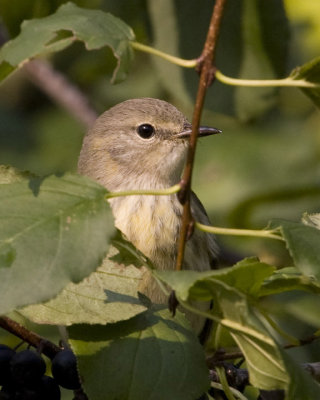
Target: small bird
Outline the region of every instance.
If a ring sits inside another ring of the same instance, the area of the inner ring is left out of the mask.
[[[150,98],[139,98],[125,101],[104,112],[85,136],[79,159],[78,168],[79,173],[87,176],[100,183],[112,192],[134,190],[155,190],[169,188],[180,181],[185,162],[189,139],[192,129],[191,125],[186,118],[176,107],[162,100]],[[137,249],[150,259],[156,269],[174,269],[183,208],[175,194],[171,195],[133,195],[113,198],[109,200],[115,220],[115,225]],[[217,257],[218,249],[214,237],[196,229],[186,245],[183,269],[203,271],[211,269]],[[140,291],[146,295],[155,303],[167,303],[167,298],[149,273],[143,281]],[[206,225],[210,224],[207,214],[200,200],[192,192],[191,197],[191,211],[194,219]],[[217,128],[199,127],[199,136],[206,136],[221,132]],[[199,333],[204,325],[204,318],[190,317],[194,329]]]

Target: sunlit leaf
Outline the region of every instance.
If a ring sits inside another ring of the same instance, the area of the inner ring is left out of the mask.
[[[280,293],[287,291],[298,290],[306,291],[314,293],[320,293],[320,282],[307,276],[302,274],[294,267],[286,267],[278,270],[265,281],[262,286],[259,292],[259,296],[264,296],[273,294]]]
[[[122,265],[112,260],[120,253],[113,247],[111,247],[101,266],[93,273],[78,284],[69,283],[57,297],[44,304],[34,305],[28,306],[19,311],[26,317],[34,322],[42,324],[69,325],[82,323],[93,324],[106,324],[128,319],[146,310],[146,308],[140,301],[138,297],[139,286],[146,269],[140,269],[131,264],[126,263]],[[126,254],[122,254],[121,259],[126,262]]]
[[[108,241],[114,229],[114,225],[110,208],[105,199],[106,189],[87,178],[77,175],[67,174],[61,177],[53,176],[46,178],[21,179],[19,173],[15,180],[11,175],[10,179],[13,183],[0,184],[0,217],[1,221],[0,238],[0,290],[1,294],[0,307],[0,315],[18,307],[47,300],[58,294],[69,282],[78,282],[91,273],[100,263],[107,249]]]
[[[17,169],[11,166],[4,165],[0,165],[0,184],[4,184],[9,183],[18,182],[32,178],[35,178],[35,175],[25,171],[20,171]]]
[[[189,274],[189,271],[179,272],[156,271],[154,274],[174,289],[178,300],[182,301],[197,293],[197,285],[209,292],[213,301],[219,306],[220,314],[213,317],[215,321],[219,320],[222,326],[227,329],[243,353],[246,361],[252,385],[264,390],[281,389],[286,391],[288,399],[302,398],[302,392],[306,394],[306,398],[316,400],[320,393],[320,388],[307,374],[295,364],[265,328],[262,317],[252,301],[252,297],[229,285],[236,270],[233,266],[229,271],[230,277],[221,279],[222,275],[228,276],[227,270],[220,275],[218,270],[211,277],[206,273],[201,272]],[[303,388],[295,383],[300,380],[304,381],[308,388]],[[247,271],[243,268],[242,273],[248,278],[249,274],[250,262]],[[248,286],[246,292],[250,292]]]
[[[295,80],[303,80],[315,84],[315,88],[300,88],[313,102],[317,107],[320,107],[320,57],[318,57],[301,66],[300,66],[293,70],[290,76],[292,78]]]
[[[320,263],[320,230],[313,226],[302,223],[281,220],[277,220],[272,222],[271,226],[280,228],[287,245],[287,247],[294,261],[295,265],[299,270],[301,272],[306,275],[316,277],[319,281],[320,277],[320,271],[319,267]]]
[[[302,218],[302,223],[306,225],[314,227],[320,230],[320,213],[309,214],[305,213]]]
[[[125,78],[133,56],[132,49],[129,42],[134,39],[134,34],[130,27],[121,20],[108,13],[98,10],[91,10],[78,7],[72,3],[65,3],[53,14],[46,17],[23,22],[21,29],[21,33],[15,38],[4,45],[0,52],[0,77],[4,78],[14,70],[33,57],[48,53],[62,50],[72,44],[75,40],[79,40],[83,42],[88,50],[100,49],[105,46],[110,47],[117,60],[117,67],[114,72],[113,81],[116,82]]]
[[[198,300],[208,300],[212,299],[212,292],[210,287],[206,283],[211,280],[220,280],[245,293],[255,296],[259,293],[260,288],[264,280],[272,274],[275,268],[267,264],[261,262],[257,259],[253,257],[242,260],[231,268],[225,268],[203,272],[189,271],[184,270],[177,274],[176,271],[153,271],[154,275],[175,288],[179,292],[179,296],[184,300],[188,300],[189,296],[196,298]]]

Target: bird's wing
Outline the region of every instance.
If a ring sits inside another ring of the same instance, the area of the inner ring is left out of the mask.
[[[205,209],[203,205],[197,196],[193,191],[191,194],[191,211],[194,219],[202,224],[207,225],[211,225],[209,218]],[[218,246],[216,242],[215,235],[207,233],[205,236],[208,243],[208,251],[210,260],[211,268],[213,269],[217,269]]]

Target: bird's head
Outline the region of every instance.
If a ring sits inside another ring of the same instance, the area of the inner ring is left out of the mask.
[[[172,105],[164,101],[150,98],[141,98],[128,100],[113,107],[99,117],[92,128],[85,137],[79,160],[79,172],[98,181],[110,190],[143,189],[162,187],[167,187],[178,182],[183,168],[189,137],[191,133],[191,125],[180,111]],[[220,132],[216,128],[200,127],[199,136],[205,136]]]

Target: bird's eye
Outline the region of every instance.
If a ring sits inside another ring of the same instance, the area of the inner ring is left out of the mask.
[[[145,139],[149,139],[154,136],[155,132],[155,130],[153,126],[149,124],[142,124],[138,126],[137,131],[138,135],[142,138]]]

